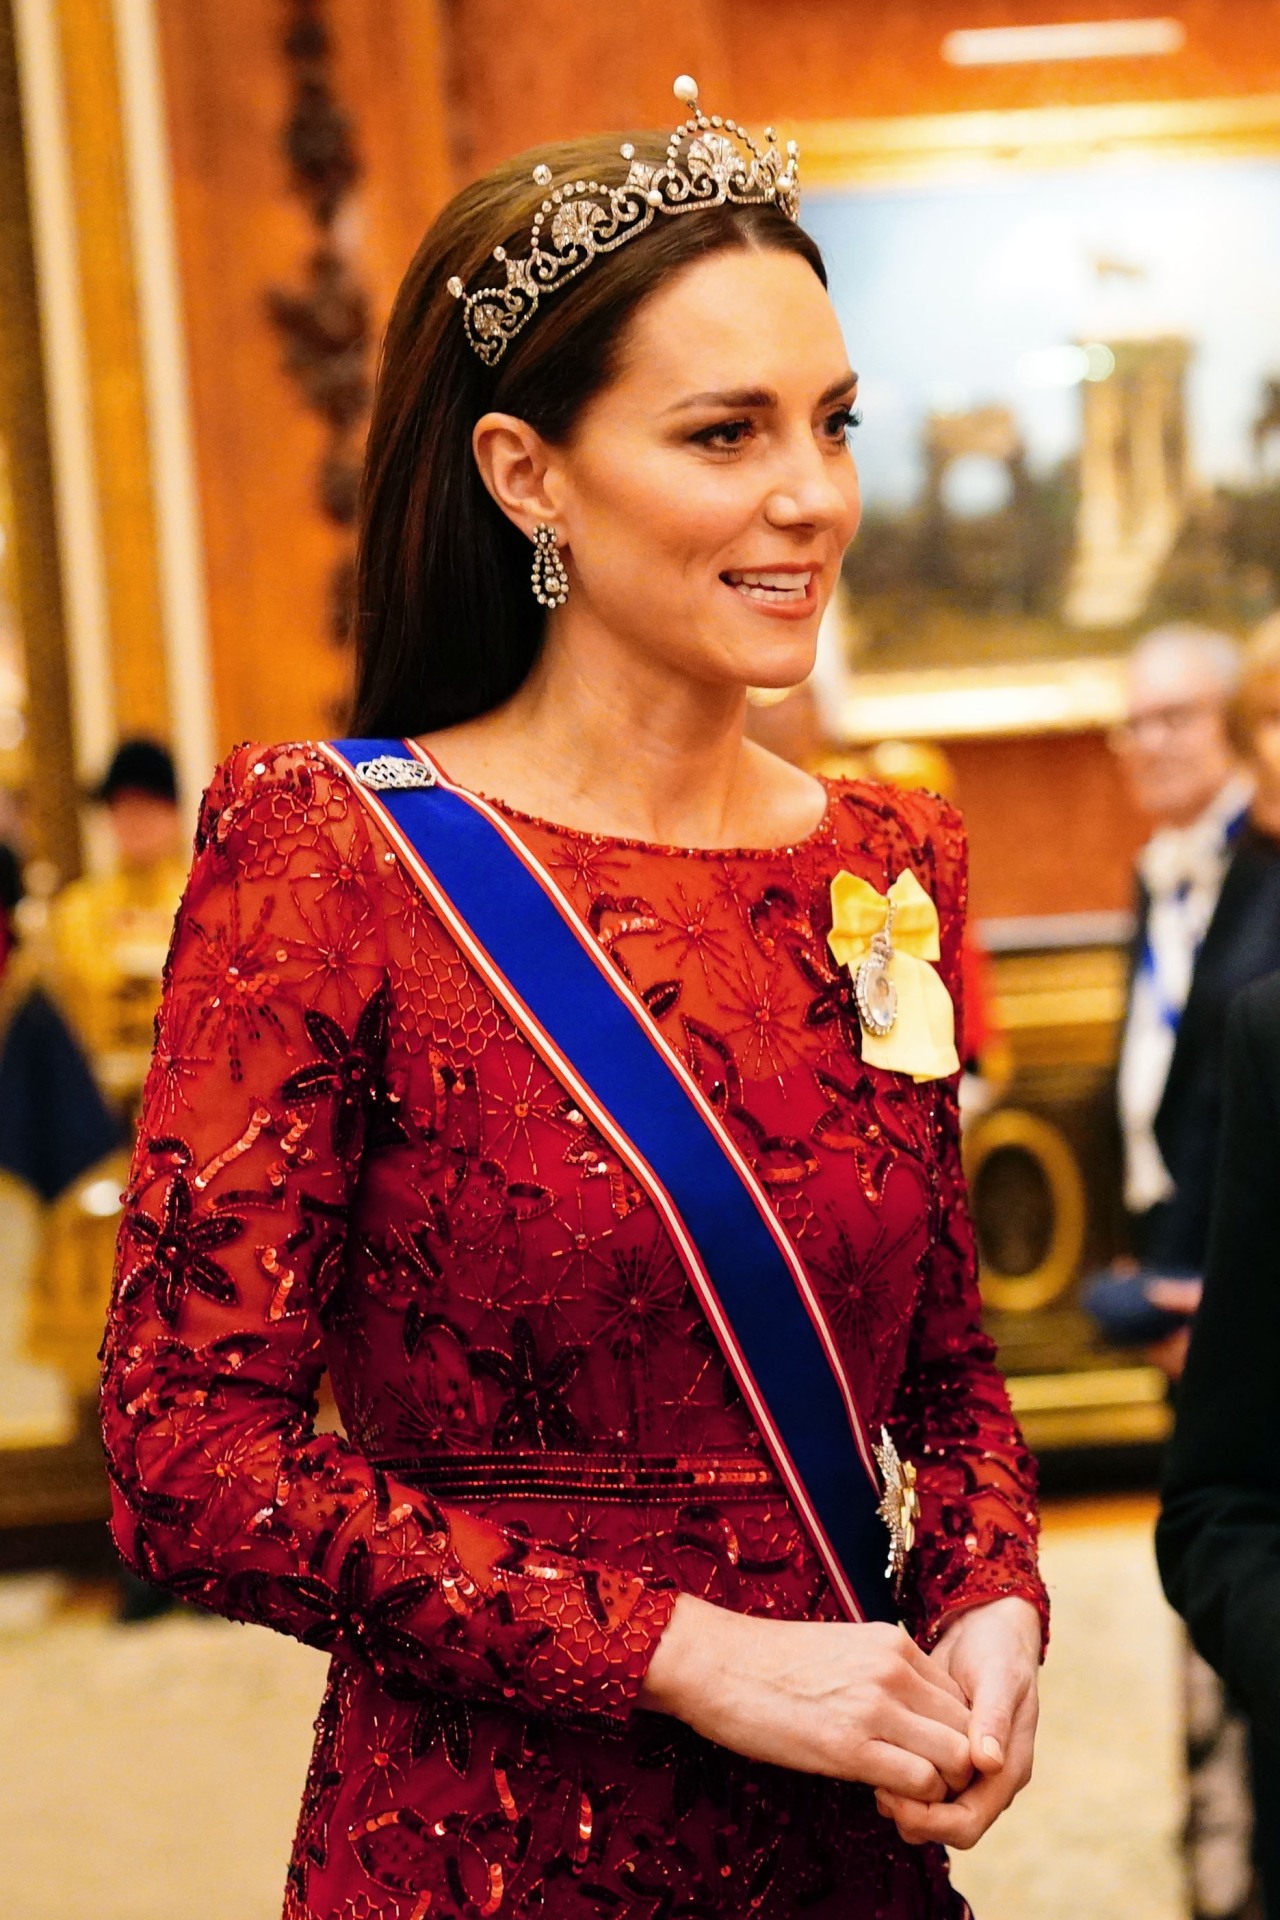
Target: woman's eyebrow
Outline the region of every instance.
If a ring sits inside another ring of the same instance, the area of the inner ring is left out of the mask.
[[[667,413],[682,411],[697,407],[710,407],[747,410],[766,410],[778,406],[778,395],[774,390],[762,387],[702,392],[684,397],[667,409]],[[827,388],[819,398],[817,406],[827,405],[857,386],[858,378],[856,373],[850,371]]]

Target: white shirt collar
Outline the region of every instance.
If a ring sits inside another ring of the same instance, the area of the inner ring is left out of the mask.
[[[1228,828],[1248,806],[1253,794],[1253,782],[1245,772],[1232,774],[1201,814],[1185,826],[1160,828],[1138,853],[1137,866],[1143,882],[1152,898],[1167,896],[1180,888],[1216,884],[1227,848]]]

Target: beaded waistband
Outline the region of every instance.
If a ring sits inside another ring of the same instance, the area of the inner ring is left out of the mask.
[[[780,1483],[770,1463],[753,1455],[651,1455],[632,1453],[491,1451],[463,1454],[376,1459],[382,1470],[443,1498],[516,1498],[631,1502],[647,1498],[749,1498],[780,1491]]]

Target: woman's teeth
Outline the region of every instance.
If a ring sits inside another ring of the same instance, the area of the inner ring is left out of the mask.
[[[775,573],[767,572],[755,572],[727,573],[724,577],[727,583],[745,596],[762,601],[775,601],[779,600],[800,601],[807,597],[812,577],[812,573]]]

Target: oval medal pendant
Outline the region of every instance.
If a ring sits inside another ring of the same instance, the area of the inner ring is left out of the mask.
[[[896,1019],[898,1000],[897,990],[888,973],[889,954],[878,949],[879,935],[872,952],[858,967],[854,976],[854,993],[860,1020],[866,1031],[876,1038],[886,1037],[892,1029]]]

